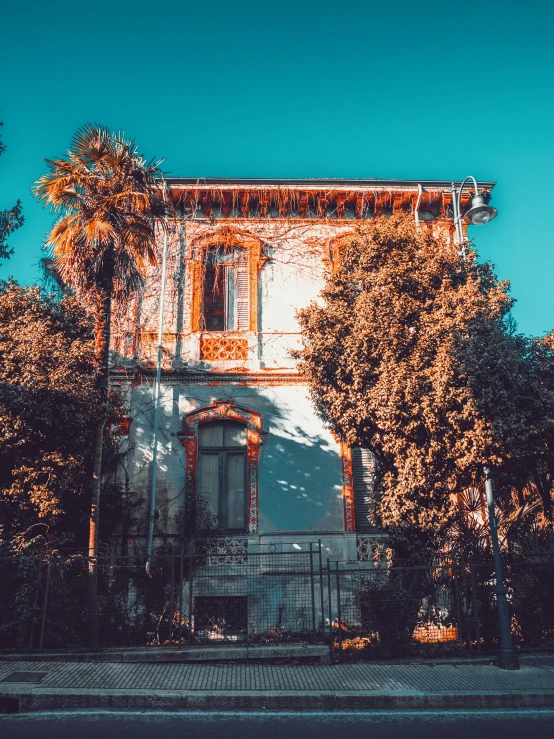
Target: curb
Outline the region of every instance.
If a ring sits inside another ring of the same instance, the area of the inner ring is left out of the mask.
[[[300,645],[289,647],[260,647],[228,648],[205,650],[197,648],[175,649],[167,648],[112,650],[89,652],[38,652],[0,653],[0,662],[43,662],[124,663],[185,663],[266,662],[276,664],[283,662],[334,664],[411,665],[409,666],[438,665],[463,666],[496,664],[496,654],[477,657],[457,658],[414,659],[333,661],[327,645]],[[525,653],[520,655],[520,664],[530,666],[554,666],[554,653]]]
[[[28,691],[0,691],[0,713],[23,713],[40,711],[107,710],[186,710],[193,711],[304,710],[318,711],[448,709],[554,708],[554,690],[543,691],[487,692],[470,691],[453,694],[411,691],[378,692],[360,691],[311,692],[283,691],[271,691],[246,694],[238,691],[221,692],[211,691],[126,691],[108,690],[100,692],[94,690],[76,689],[32,689]]]

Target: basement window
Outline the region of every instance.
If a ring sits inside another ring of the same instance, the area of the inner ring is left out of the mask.
[[[247,596],[195,596],[194,601],[194,625],[195,633],[204,632],[208,635],[245,634],[248,628],[248,609]]]

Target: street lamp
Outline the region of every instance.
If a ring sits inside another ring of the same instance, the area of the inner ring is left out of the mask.
[[[463,217],[463,221],[468,225],[484,225],[497,216],[497,210],[485,202],[484,196],[479,193],[476,179],[472,176],[468,176],[463,181],[458,190],[453,182],[451,189],[452,195],[452,202],[457,241],[459,242],[461,255],[464,260],[466,256],[465,245],[465,238],[463,232],[461,210],[461,200],[463,189],[467,181],[472,179],[475,193],[472,197],[470,208],[466,211]]]
[[[507,599],[507,588],[505,582],[499,543],[492,485],[489,467],[484,467],[486,498],[495,574],[495,591],[497,598],[500,638],[500,646],[497,663],[499,668],[515,670],[519,668],[519,657],[513,645]],[[456,239],[460,248],[460,254],[464,262],[466,257],[465,240],[463,232],[461,210],[461,202],[462,192],[467,181],[472,179],[475,193],[472,197],[470,208],[465,212],[463,219],[466,224],[483,225],[497,216],[497,210],[486,203],[484,197],[479,193],[477,183],[474,177],[470,176],[465,178],[458,190],[453,182],[451,188]]]
[[[495,573],[495,588],[499,621],[500,645],[497,660],[498,668],[514,670],[519,669],[519,657],[513,645],[507,597],[508,590],[505,583],[497,529],[497,523],[494,502],[493,491],[489,467],[484,468],[487,507]]]

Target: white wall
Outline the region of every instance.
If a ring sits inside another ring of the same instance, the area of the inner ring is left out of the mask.
[[[158,528],[167,533],[178,533],[178,509],[184,503],[185,471],[185,452],[177,437],[181,429],[184,414],[211,403],[214,398],[224,398],[257,411],[262,415],[264,428],[269,434],[261,449],[259,463],[259,533],[288,532],[344,532],[341,471],[339,448],[312,410],[305,385],[261,386],[251,387],[228,384],[215,386],[166,384],[162,388],[162,401],[158,450],[157,507],[160,513]],[[143,384],[132,390],[133,419],[129,441],[130,451],[127,463],[130,489],[138,493],[144,505],[137,517],[136,533],[144,533],[146,529],[147,502],[150,489],[152,468],[153,390],[151,385]]]

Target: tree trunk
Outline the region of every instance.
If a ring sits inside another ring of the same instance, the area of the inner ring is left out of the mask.
[[[92,645],[96,647],[98,643],[98,578],[97,560],[98,540],[99,513],[102,477],[103,435],[108,412],[109,370],[109,356],[110,336],[112,280],[110,274],[99,286],[95,299],[94,315],[95,327],[95,358],[97,370],[97,386],[100,396],[99,400],[100,408],[99,418],[94,430],[91,508],[89,523],[89,596],[90,632]]]

